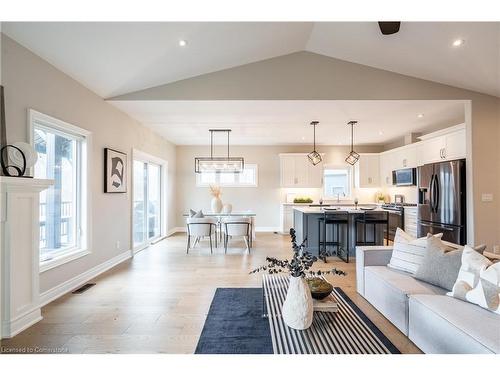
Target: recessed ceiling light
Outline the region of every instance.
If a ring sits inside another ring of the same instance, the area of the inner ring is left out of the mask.
[[[187,41],[185,40],[179,40],[179,43],[178,41],[179,46],[184,47],[187,45]]]
[[[452,46],[457,47],[462,46],[465,42],[465,40],[461,39],[457,39],[453,41]]]
[[[424,116],[425,115],[421,113],[416,116],[419,118],[423,118]]]

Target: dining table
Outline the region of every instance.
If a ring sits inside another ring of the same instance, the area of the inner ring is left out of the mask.
[[[225,212],[216,213],[214,212],[203,212],[204,217],[213,217],[217,218],[219,230],[225,218],[249,217],[250,221],[250,225],[251,237],[254,240],[256,236],[255,231],[255,223],[256,213],[252,211],[249,210],[245,211],[234,211],[229,213]],[[190,216],[189,213],[184,213],[182,216],[186,218]]]

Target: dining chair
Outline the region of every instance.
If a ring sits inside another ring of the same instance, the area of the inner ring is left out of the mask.
[[[187,255],[191,246],[191,237],[195,237],[195,242],[193,246],[202,238],[207,237],[209,238],[210,248],[211,255],[213,253],[212,236],[214,236],[215,241],[215,245],[217,248],[217,233],[216,229],[217,223],[217,219],[212,217],[206,217],[202,218],[186,218],[187,232]]]
[[[230,237],[236,237],[240,236],[244,239],[246,246],[247,250],[249,253],[252,245],[251,234],[251,219],[247,217],[230,217],[223,220],[224,234],[224,243],[225,253],[227,253],[228,242]]]

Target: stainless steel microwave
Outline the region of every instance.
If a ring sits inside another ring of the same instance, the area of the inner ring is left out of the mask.
[[[393,185],[400,186],[407,186],[416,185],[416,168],[404,168],[406,169],[401,169],[395,170],[392,172],[393,180]]]

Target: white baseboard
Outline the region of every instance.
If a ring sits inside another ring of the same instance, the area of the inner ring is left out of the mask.
[[[167,237],[168,237],[176,233],[183,232],[187,232],[186,227],[173,227],[175,228],[171,228],[167,233]]]
[[[40,308],[65,294],[77,288],[83,284],[115,266],[124,261],[131,258],[132,251],[128,250],[100,264],[77,276],[64,282],[63,283],[40,294]]]
[[[255,230],[257,232],[278,232],[282,229],[279,227],[256,227]]]
[[[37,308],[13,320],[8,323],[4,322],[2,328],[2,338],[11,338],[33,325],[42,320],[41,312],[40,308]]]

